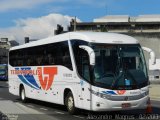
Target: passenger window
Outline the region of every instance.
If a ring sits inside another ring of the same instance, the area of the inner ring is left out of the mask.
[[[68,41],[65,41],[61,42],[54,43],[38,46],[26,48],[18,50],[11,51],[9,54],[10,54],[9,61],[12,66],[33,66],[50,65],[61,65],[66,67],[70,69],[71,70],[73,70],[71,60],[70,54],[69,50]]]
[[[72,47],[74,54],[76,64],[79,75],[87,81],[90,81],[90,76],[89,65],[90,67],[89,62],[89,58],[88,53],[84,50],[79,48],[80,45],[87,45],[87,42],[79,40],[72,40],[71,43],[72,43]]]

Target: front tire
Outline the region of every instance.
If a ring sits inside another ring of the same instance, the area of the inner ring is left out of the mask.
[[[26,103],[27,100],[24,87],[21,87],[20,92],[20,98],[23,103]]]
[[[66,100],[65,98],[65,103],[68,111],[70,115],[71,114],[73,114],[71,115],[76,114],[77,110],[77,108],[75,107],[73,95],[70,91],[67,95]]]

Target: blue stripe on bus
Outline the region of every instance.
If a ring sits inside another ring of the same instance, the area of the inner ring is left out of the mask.
[[[19,79],[25,84],[33,88],[38,89],[34,87],[28,83],[22,75],[18,75]]]
[[[28,75],[24,75],[25,79],[31,84],[35,87],[37,87],[39,90],[40,88],[37,83],[33,75],[27,74]],[[29,68],[21,68],[21,70],[31,70],[31,68],[27,67]]]
[[[34,77],[30,77],[28,78],[28,76],[30,76],[30,75],[25,75],[24,77],[23,75],[18,75],[19,78],[23,83],[31,87],[37,89],[37,90],[41,88],[37,84],[35,80]],[[16,70],[19,70],[19,68],[15,68]],[[21,70],[25,70],[22,67]],[[27,81],[26,81],[27,78]],[[27,81],[29,81],[27,82]],[[26,70],[27,70],[27,69]],[[33,75],[32,75],[33,76]],[[30,82],[31,81],[31,82]],[[28,82],[29,82],[29,83]],[[30,83],[30,84],[29,83]]]
[[[117,95],[114,91],[101,91],[105,94]]]

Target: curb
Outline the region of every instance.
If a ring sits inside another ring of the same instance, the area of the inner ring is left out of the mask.
[[[160,97],[158,98],[151,97],[150,96],[151,100],[157,101],[160,101]]]

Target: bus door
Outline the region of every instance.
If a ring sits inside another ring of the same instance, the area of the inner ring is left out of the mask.
[[[75,65],[77,69],[78,77],[80,80],[80,92],[79,90],[80,96],[80,103],[83,107],[82,108],[90,110],[90,101],[91,103],[90,96],[90,76],[89,65],[90,67],[89,60],[89,55],[87,51],[83,49],[80,48],[80,45],[83,45],[88,44],[86,42],[77,40],[72,40],[71,43],[72,43],[72,47],[75,59],[75,61],[76,65]]]
[[[90,66],[88,62],[88,58],[85,57],[87,56],[82,56],[82,72],[83,80],[82,78],[80,84],[81,82],[81,98],[83,102],[82,103],[85,109],[86,109],[90,110],[91,102],[91,98],[90,91],[91,87],[90,82],[90,75],[89,66]]]

